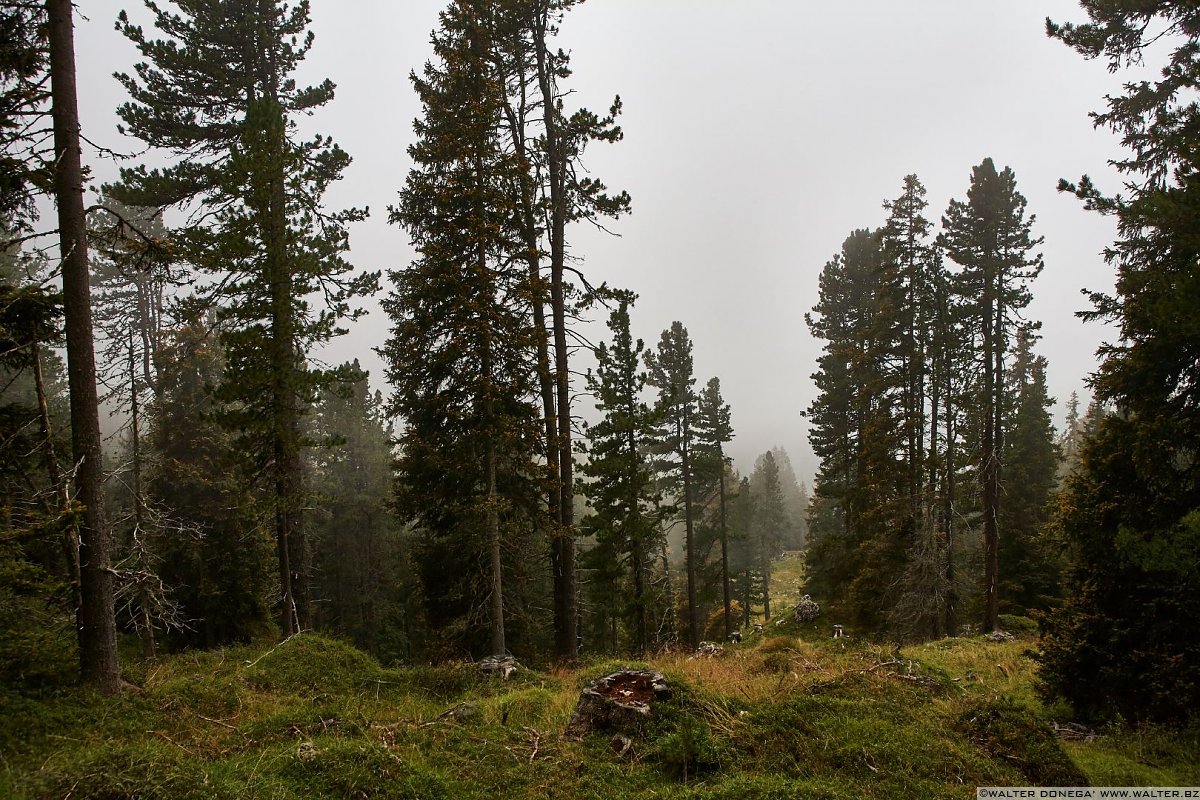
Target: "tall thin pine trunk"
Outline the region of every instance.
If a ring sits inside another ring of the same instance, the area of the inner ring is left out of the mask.
[[[46,0],[55,156],[53,187],[57,204],[62,265],[67,358],[74,457],[78,465],[75,482],[83,509],[80,527],[80,596],[78,634],[81,675],[84,681],[111,695],[121,690],[116,645],[114,586],[111,564],[112,543],[103,508],[101,445],[93,339],[83,179],[73,37],[73,8],[70,0]]]
[[[567,213],[567,172],[565,143],[559,124],[557,105],[546,45],[549,9],[542,9],[537,15],[534,34],[539,88],[542,96],[545,140],[550,198],[549,225],[552,318],[555,359],[556,406],[558,430],[559,527],[552,540],[551,559],[554,589],[555,651],[559,658],[574,659],[578,650],[575,546],[574,537],[574,500],[570,389],[567,342],[564,274],[565,262],[565,228]]]

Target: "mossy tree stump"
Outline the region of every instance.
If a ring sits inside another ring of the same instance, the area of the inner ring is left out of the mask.
[[[594,680],[581,691],[579,700],[564,732],[566,737],[579,738],[592,731],[608,731],[631,735],[639,734],[652,713],[652,704],[672,696],[665,678],[661,673],[639,670],[622,670]]]

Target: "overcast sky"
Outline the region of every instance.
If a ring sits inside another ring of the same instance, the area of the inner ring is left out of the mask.
[[[1099,253],[1114,237],[1113,225],[1054,189],[1059,178],[1089,173],[1106,189],[1118,184],[1106,161],[1121,154],[1114,136],[1094,129],[1088,116],[1118,84],[1100,62],[1088,62],[1044,34],[1044,19],[1082,20],[1079,4],[1065,0],[849,0],[833,3],[810,0],[591,0],[567,15],[559,43],[573,54],[572,100],[602,112],[618,93],[624,102],[624,142],[590,149],[585,163],[595,176],[633,197],[633,214],[611,225],[617,237],[579,226],[567,235],[591,279],[638,292],[633,331],[652,345],[672,320],[681,320],[692,334],[698,385],[717,375],[733,412],[735,465],[747,473],[757,455],[776,444],[787,448],[800,478],[809,482],[815,467],[801,413],[815,397],[810,377],[821,349],[802,320],[816,301],[818,273],[852,229],[883,224],[882,201],[898,196],[905,174],[916,173],[928,189],[928,217],[937,223],[951,198],[965,199],[971,168],[986,157],[1013,168],[1044,243],[1045,271],[1035,284],[1030,316],[1044,323],[1039,352],[1049,358],[1049,385],[1060,421],[1066,399],[1094,368],[1096,346],[1112,332],[1073,317],[1086,303],[1080,289],[1111,290],[1114,275]],[[363,269],[401,268],[413,259],[406,234],[385,221],[408,169],[413,120],[421,111],[406,76],[432,56],[429,38],[443,0],[312,0],[314,47],[300,77],[314,83],[328,76],[338,84],[337,98],[305,124],[331,136],[356,159],[328,196],[330,207],[369,205],[372,217],[351,229],[351,262]],[[137,53],[112,27],[120,8],[146,19],[140,3],[88,0],[76,32],[82,124],[88,138],[123,152],[137,147],[117,134],[114,108],[126,98],[111,73],[130,69]],[[386,333],[386,319],[376,310],[330,350],[330,360],[358,357],[382,389],[380,363],[372,351]],[[100,181],[114,178],[116,167],[93,156],[88,160]],[[588,335],[604,336],[602,313]]]

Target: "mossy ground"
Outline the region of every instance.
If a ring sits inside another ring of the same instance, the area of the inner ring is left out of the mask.
[[[281,644],[178,655],[153,665],[130,664],[126,676],[141,689],[109,700],[79,688],[41,696],[0,691],[0,798],[223,800],[227,798],[669,798],[969,798],[977,785],[1200,785],[1200,730],[1106,729],[1093,741],[1060,743],[1048,730],[1056,710],[1043,708],[1034,696],[1030,640],[994,644],[978,638],[944,640],[897,651],[858,640],[832,641],[822,623],[804,626],[788,622],[710,659],[665,653],[641,664],[665,672],[678,690],[626,756],[617,756],[605,734],[574,741],[560,736],[585,681],[630,662],[605,661],[551,673],[522,671],[508,681],[479,676],[469,665],[388,669],[345,644],[306,634]]]

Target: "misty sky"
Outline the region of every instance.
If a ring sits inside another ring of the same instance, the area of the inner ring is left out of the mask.
[[[681,320],[692,334],[698,386],[716,374],[732,410],[736,437],[730,449],[740,470],[748,472],[758,454],[776,444],[787,448],[800,479],[810,481],[815,467],[801,413],[815,397],[810,378],[821,346],[809,336],[802,316],[815,304],[819,271],[852,229],[883,224],[882,201],[898,196],[905,174],[916,173],[928,189],[928,217],[937,223],[950,198],[965,199],[971,168],[986,157],[1013,168],[1044,243],[1045,267],[1028,316],[1041,321],[1057,420],[1071,390],[1083,390],[1098,344],[1113,332],[1073,317],[1086,303],[1079,289],[1110,290],[1114,276],[1098,254],[1114,237],[1112,222],[1084,212],[1075,198],[1055,192],[1057,180],[1090,173],[1105,190],[1119,186],[1106,161],[1121,154],[1117,140],[1087,118],[1119,84],[1099,62],[1088,62],[1044,34],[1044,18],[1081,21],[1079,5],[1065,0],[882,0],[827,3],[810,0],[591,0],[567,15],[558,43],[573,53],[572,101],[603,112],[617,93],[624,101],[624,142],[592,147],[584,161],[595,177],[633,197],[633,214],[609,226],[619,237],[576,226],[568,238],[591,280],[633,290],[641,296],[632,313],[634,333],[652,344],[673,319]],[[410,164],[406,152],[419,106],[406,76],[431,56],[429,38],[443,0],[311,0],[316,43],[299,77],[313,84],[327,76],[338,84],[337,98],[304,124],[333,138],[356,159],[327,197],[330,207],[369,205],[372,218],[351,228],[351,262],[363,269],[403,268],[413,258],[406,234],[385,221]],[[75,34],[84,135],[119,152],[136,151],[138,143],[118,136],[114,108],[126,98],[111,73],[131,70],[137,52],[112,27],[119,9],[146,20],[141,5],[117,0],[87,0]],[[333,362],[357,356],[382,390],[380,362],[372,351],[385,335],[386,321],[377,309],[325,354]],[[84,152],[99,181],[115,178],[116,165]],[[603,311],[586,335],[604,337]]]

